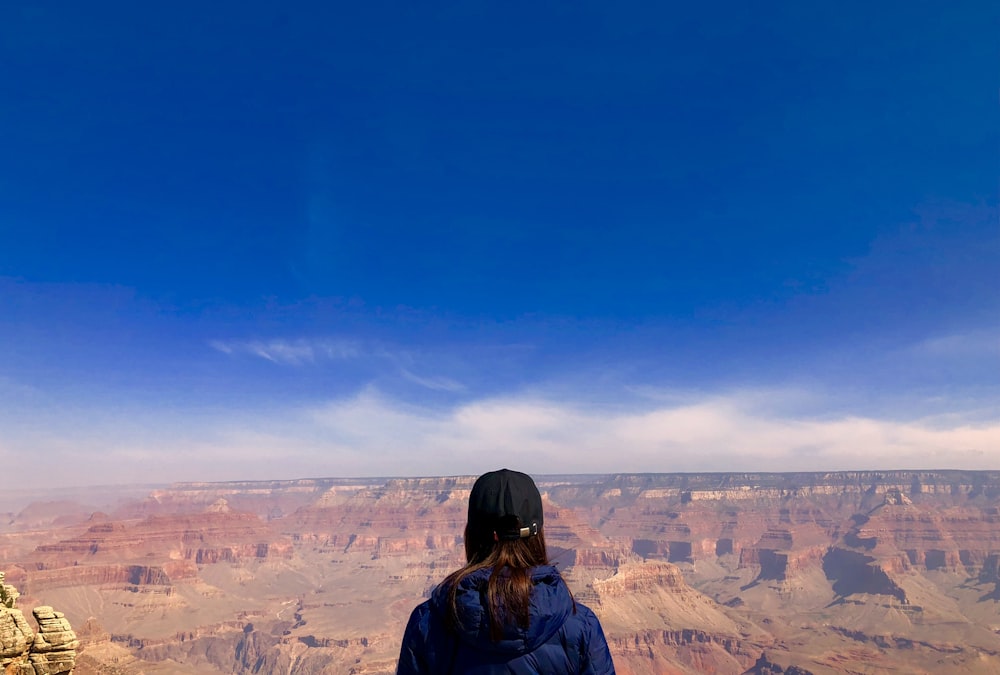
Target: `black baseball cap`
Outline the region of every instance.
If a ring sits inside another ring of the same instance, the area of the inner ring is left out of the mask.
[[[485,531],[493,530],[500,539],[513,540],[537,535],[543,524],[543,514],[541,496],[535,483],[527,474],[506,469],[485,473],[477,479],[470,494],[468,519],[470,526]]]

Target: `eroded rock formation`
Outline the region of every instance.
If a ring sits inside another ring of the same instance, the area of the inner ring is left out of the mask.
[[[49,606],[38,606],[32,612],[38,626],[37,632],[32,630],[20,609],[5,606],[0,608],[0,665],[5,675],[69,675],[74,669],[79,641],[63,613],[55,611]]]

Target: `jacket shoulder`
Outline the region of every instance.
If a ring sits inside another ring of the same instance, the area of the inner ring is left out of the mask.
[[[412,610],[404,632],[397,668],[397,675],[415,675],[423,673],[430,673],[429,657],[431,656],[428,643],[431,610],[429,601],[425,601]]]
[[[567,632],[567,643],[574,644],[581,660],[581,667],[578,672],[596,675],[613,675],[615,670],[609,647],[600,622],[595,613],[587,606],[577,602],[575,612],[567,621],[564,628]]]
[[[567,630],[578,631],[582,633],[591,631],[595,626],[600,628],[600,623],[595,613],[587,606],[576,601],[574,610],[567,619],[565,626]]]
[[[589,622],[598,622],[597,616],[589,607],[578,601],[575,602],[576,613],[580,618]]]

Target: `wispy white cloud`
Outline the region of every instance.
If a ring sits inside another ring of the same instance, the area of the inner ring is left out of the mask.
[[[383,382],[397,378],[433,391],[456,393],[467,391],[467,386],[457,379],[443,374],[426,372],[442,366],[445,361],[447,369],[461,371],[468,367],[460,359],[435,353],[417,352],[380,343],[365,343],[357,340],[322,338],[300,338],[296,339],[250,340],[215,340],[208,342],[211,348],[228,356],[243,356],[262,359],[276,364],[294,367],[317,365],[336,361],[353,360],[366,360],[381,370]]]
[[[315,409],[311,420],[351,446],[370,448],[369,461],[380,465],[380,456],[393,458],[386,470],[424,474],[480,471],[485,463],[515,463],[537,472],[599,472],[697,470],[824,470],[863,468],[1000,468],[1000,420],[944,426],[941,421],[892,421],[849,415],[833,419],[803,419],[767,413],[741,395],[717,396],[639,412],[608,412],[544,399],[512,397],[471,402],[444,414],[397,405],[370,390],[356,398]]]
[[[258,340],[238,341],[213,340],[208,343],[213,349],[228,355],[247,355],[261,358],[279,364],[297,366],[317,363],[323,361],[341,360],[355,358],[361,355],[360,345],[354,341],[325,339],[299,339],[291,340],[275,339],[264,341]]]
[[[907,420],[878,418],[854,414],[818,418],[791,412],[780,399],[788,393],[777,392],[778,405],[770,406],[763,390],[645,401],[641,406],[596,406],[533,394],[476,399],[445,409],[404,403],[370,387],[351,397],[307,407],[223,413],[216,417],[195,417],[176,410],[138,421],[108,413],[96,423],[79,418],[67,426],[4,435],[0,442],[7,470],[40,482],[70,484],[191,480],[271,479],[316,476],[473,474],[502,464],[535,473],[603,473],[626,472],[831,470],[910,468],[1000,469],[1000,417],[955,415]]]

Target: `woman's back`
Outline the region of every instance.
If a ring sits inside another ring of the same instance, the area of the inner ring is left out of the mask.
[[[557,570],[550,566],[540,566],[531,571],[532,588],[529,623],[526,629],[507,622],[499,640],[493,639],[489,612],[484,601],[491,569],[483,569],[462,578],[456,598],[460,625],[453,629],[449,624],[450,601],[448,589],[442,586],[436,588],[431,598],[413,611],[405,634],[397,674],[417,673],[489,675],[500,673],[562,675],[615,673],[600,624],[589,608],[575,602]]]

